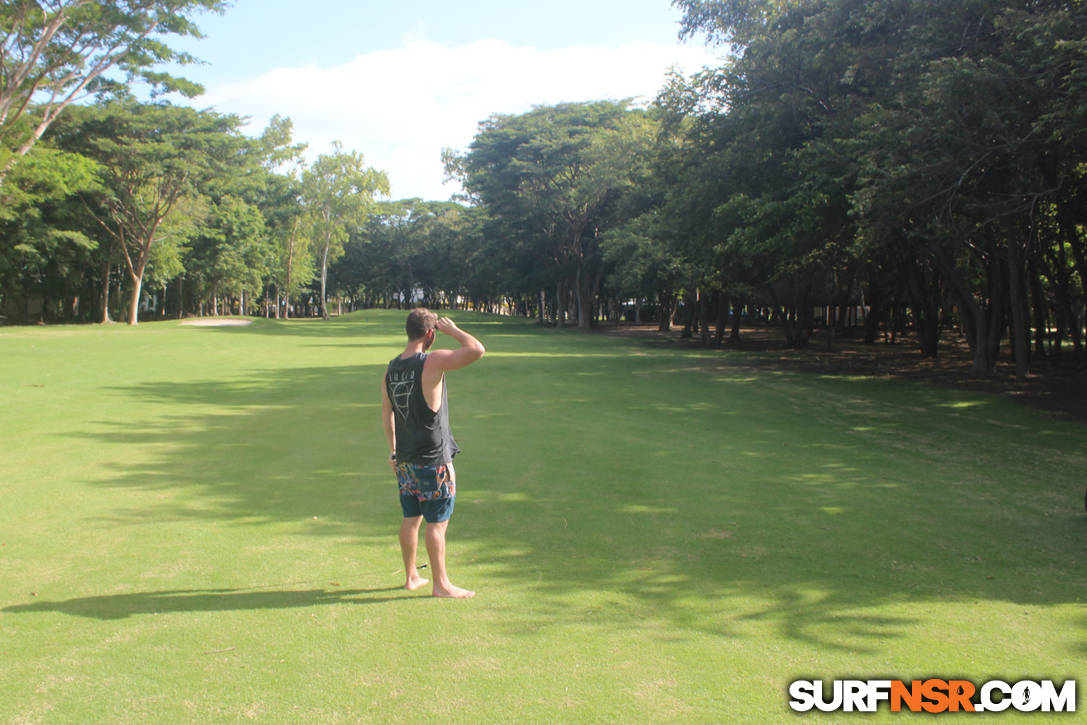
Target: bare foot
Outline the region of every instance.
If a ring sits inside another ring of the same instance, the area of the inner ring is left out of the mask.
[[[413,591],[418,589],[427,583],[428,583],[428,579],[416,576],[406,582],[404,586],[405,590]]]
[[[443,598],[471,598],[475,596],[475,592],[451,585],[447,587],[439,587],[436,583],[433,589],[433,596]]]

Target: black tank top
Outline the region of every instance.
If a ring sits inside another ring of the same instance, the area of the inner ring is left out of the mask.
[[[396,442],[396,457],[398,461],[427,465],[439,465],[451,462],[460,449],[451,435],[448,414],[447,381],[443,381],[441,401],[437,412],[430,409],[423,394],[422,375],[427,353],[418,353],[406,359],[395,358],[389,363],[385,378],[386,389],[394,411]]]

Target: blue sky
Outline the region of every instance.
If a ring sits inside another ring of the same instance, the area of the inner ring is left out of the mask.
[[[678,39],[680,13],[666,0],[551,0],[546,3],[514,3],[495,0],[388,2],[329,0],[238,0],[222,15],[202,15],[196,19],[206,38],[173,43],[205,61],[206,65],[185,68],[182,74],[204,85],[207,92],[192,104],[251,117],[250,133],[258,133],[275,113],[291,117],[297,140],[309,143],[309,156],[329,151],[334,140],[364,154],[369,164],[387,172],[394,198],[446,199],[459,189],[441,183],[441,148],[466,148],[480,121],[495,113],[519,113],[539,104],[635,96],[648,101],[662,85],[669,66],[690,73],[715,62],[717,54],[698,39],[682,42]]]

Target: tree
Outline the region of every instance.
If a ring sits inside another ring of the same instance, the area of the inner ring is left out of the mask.
[[[13,171],[6,204],[0,208],[0,311],[17,319],[26,319],[26,304],[35,292],[42,297],[42,321],[46,320],[48,307],[46,301],[63,293],[66,300],[78,285],[82,264],[97,245],[70,202],[76,194],[94,190],[97,186],[94,163],[87,158],[41,144]],[[18,300],[23,302],[22,310],[15,306]]]
[[[128,315],[128,324],[137,325],[143,279],[154,244],[164,238],[161,227],[185,195],[199,195],[202,185],[223,169],[223,165],[236,155],[242,144],[238,130],[240,122],[237,117],[163,104],[116,103],[83,109],[57,131],[56,143],[94,159],[98,164],[104,191],[86,196],[88,209],[123,259],[131,285]]]
[[[314,262],[308,231],[302,217],[300,174],[306,144],[293,142],[293,124],[289,118],[275,115],[261,135],[250,146],[251,163],[237,176],[242,196],[251,204],[258,206],[264,217],[265,236],[270,244],[266,281],[268,289],[275,301],[275,316],[279,316],[282,302],[283,314],[289,317],[291,299],[314,279]]]
[[[190,16],[202,10],[222,12],[228,5],[228,0],[11,0],[0,5],[0,26],[5,34],[0,49],[0,185],[19,158],[25,155],[64,109],[74,101],[117,85],[103,75],[112,69],[121,69],[130,81],[140,77],[159,91],[179,91],[191,97],[202,90],[194,84],[153,70],[155,66],[168,62],[189,63],[195,59],[170,48],[161,38],[170,35],[201,37]]]
[[[909,305],[923,354],[933,355],[952,298],[974,357],[974,375],[992,375],[1001,342],[1009,332],[1018,377],[1029,371],[1031,334],[1043,350],[1049,307],[1069,325],[1076,319],[1074,272],[1083,282],[1087,258],[1083,245],[1085,136],[1084,69],[1087,65],[1087,4],[1061,1],[899,0],[803,2],[799,0],[676,0],[685,13],[684,34],[706,32],[712,41],[730,46],[733,55],[723,68],[700,76],[678,106],[699,119],[696,145],[703,160],[724,162],[691,178],[728,179],[707,194],[716,200],[717,242],[728,254],[758,262],[744,267],[760,274],[770,271],[769,292],[790,291],[798,324],[790,335],[793,312],[785,316],[787,335],[802,343],[816,290],[826,299],[854,286],[853,276],[863,271],[873,301],[884,307],[891,286],[897,307]],[[1073,339],[1080,337],[1083,323],[1075,323]],[[838,281],[825,290],[822,277]]]
[[[663,237],[658,231],[660,220],[659,212],[651,211],[638,217],[627,224],[609,231],[602,236],[602,243],[605,259],[611,264],[613,271],[609,279],[613,288],[622,295],[635,298],[639,306],[641,299],[657,299],[659,330],[669,330],[675,291],[694,275],[686,260]],[[641,322],[640,313],[635,321]]]
[[[339,142],[334,142],[332,154],[321,154],[302,175],[302,200],[313,239],[318,248],[321,268],[320,302],[323,317],[328,320],[327,296],[328,266],[341,256],[351,230],[360,228],[375,208],[374,196],[379,193],[389,195],[389,182],[385,173],[365,166],[363,154],[354,151],[346,153]]]
[[[289,165],[298,162],[304,145],[294,144],[291,139],[292,125],[289,119],[275,116],[259,137],[240,139],[235,151],[225,159],[201,191],[207,198],[207,213],[185,256],[186,277],[194,283],[189,288],[196,306],[208,301],[216,315],[227,296],[236,300],[243,315],[263,292],[267,303],[274,288],[277,299],[281,290],[297,291],[298,284],[290,276],[298,267],[294,246],[283,250],[285,238],[293,244],[297,239],[289,234],[297,226],[300,213],[297,179]],[[307,285],[314,277],[310,274],[301,278]],[[289,169],[287,176],[276,172],[285,167]]]
[[[1071,266],[1060,258],[1067,246],[1074,258],[1084,247],[1071,218],[1087,219],[1081,197],[1087,148],[1084,70],[1087,65],[1087,8],[1082,3],[1010,2],[994,14],[987,3],[959,2],[932,7],[912,6],[907,21],[895,25],[909,29],[902,56],[895,65],[894,89],[870,113],[859,137],[863,174],[855,208],[867,237],[897,235],[913,257],[925,258],[937,269],[959,309],[964,330],[973,355],[973,374],[982,378],[993,374],[1002,338],[1009,332],[1017,377],[1024,379],[1030,367],[1031,303],[1039,339],[1045,335],[1048,302],[1040,272],[1048,268],[1060,315],[1071,319]]]
[[[678,167],[679,185],[668,195],[667,216],[691,231],[685,236],[699,247],[687,253],[703,272],[698,282],[725,294],[757,290],[776,312],[791,346],[806,346],[814,327],[813,307],[824,297],[823,282],[841,261],[837,250],[851,241],[854,232],[848,209],[854,171],[836,142],[849,134],[858,103],[856,87],[842,81],[851,66],[850,46],[835,35],[848,33],[833,12],[844,3],[765,2],[733,0],[725,2],[682,2],[688,13],[685,28],[705,30],[717,41],[732,43],[733,55],[725,67],[698,75],[688,87],[669,87],[661,100],[673,113],[694,115],[689,134],[693,155]]]
[[[712,214],[688,216],[678,212],[677,200],[697,186],[698,179],[677,174],[677,170],[698,157],[688,148],[690,133],[688,119],[665,113],[659,101],[642,119],[645,150],[631,159],[632,184],[621,200],[619,218],[622,223],[606,231],[600,238],[605,260],[612,271],[608,280],[614,294],[635,299],[636,320],[640,321],[642,299],[657,302],[659,330],[669,331],[679,291],[685,287],[693,287],[698,273],[687,243],[697,237],[694,222],[712,219]]]
[[[588,330],[593,320],[596,298],[605,270],[599,243],[601,232],[617,223],[618,200],[632,182],[632,171],[645,151],[645,128],[639,121],[643,113],[629,110],[626,102],[603,101],[540,107],[519,116],[494,116],[482,125],[462,164],[467,190],[478,197],[496,223],[506,226],[506,233],[529,243],[535,250],[536,262],[550,267],[555,278],[559,325],[564,317],[566,291],[573,290],[578,303],[578,328]]]
[[[219,301],[224,294],[233,293],[240,301],[241,314],[245,314],[245,300],[258,295],[273,253],[266,234],[265,220],[259,209],[236,194],[224,194],[211,201],[206,219],[193,240],[193,248],[185,261],[190,268],[190,277],[197,277],[204,300],[210,298],[214,315],[220,314]]]

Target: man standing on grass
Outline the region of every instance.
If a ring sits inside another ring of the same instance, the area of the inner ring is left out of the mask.
[[[445,565],[445,534],[454,507],[456,486],[453,458],[459,450],[450,430],[445,372],[462,368],[480,359],[485,353],[484,347],[476,338],[461,330],[448,318],[439,318],[427,309],[418,308],[411,311],[406,322],[408,342],[404,352],[389,363],[383,383],[383,423],[390,450],[390,462],[398,480],[403,517],[399,537],[406,574],[405,589],[416,590],[428,582],[417,573],[416,560],[419,530],[424,517],[426,521],[426,546],[434,576],[433,595],[437,597],[470,598],[475,592],[454,586],[449,580]],[[459,342],[459,349],[428,352],[439,331]]]

